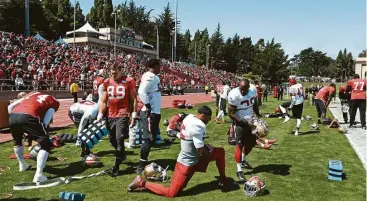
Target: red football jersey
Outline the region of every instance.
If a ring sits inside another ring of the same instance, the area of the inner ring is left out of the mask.
[[[130,78],[125,76],[118,81],[117,82],[110,78],[105,80],[103,84],[103,89],[108,95],[108,117],[111,118],[125,117],[129,116],[130,112],[130,90],[135,90],[134,81],[133,83],[132,78]]]
[[[93,89],[92,94],[98,94],[98,89],[101,83],[102,84],[104,82],[104,78],[99,76],[93,81]]]
[[[340,86],[339,91],[341,93],[345,93],[347,89],[347,85],[342,85],[344,86]]]
[[[179,131],[181,129],[176,128],[176,124],[177,124],[181,125],[183,121],[179,115],[177,114],[175,115],[170,118],[168,127],[171,129]]]
[[[360,99],[366,99],[366,79],[355,79],[348,81],[348,84],[351,88],[351,100]]]
[[[55,112],[59,109],[60,103],[52,96],[39,92],[32,92],[30,93],[24,97],[20,103],[14,107],[12,113],[25,113],[30,115],[36,118],[40,118],[41,120],[45,117],[44,116],[48,109],[52,108],[56,111]]]
[[[316,95],[315,99],[319,99],[323,101],[324,102],[326,102],[329,96],[329,95],[334,94],[335,90],[333,87],[329,86],[325,87],[324,87],[321,89],[319,91]]]

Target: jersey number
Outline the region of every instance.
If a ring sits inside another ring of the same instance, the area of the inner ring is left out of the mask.
[[[117,85],[116,90],[114,86],[108,86],[107,91],[110,99],[116,98],[119,99],[123,99],[125,96],[125,87],[123,86],[118,86]],[[115,90],[116,92],[116,93],[115,95]]]
[[[357,91],[358,90],[358,86],[360,85],[360,89],[359,90],[362,91],[363,91],[363,88],[365,84],[364,82],[354,82],[354,87],[355,85],[354,90],[355,91]]]
[[[249,106],[254,104],[254,98],[256,97],[253,97],[249,100],[245,100],[241,102],[241,106],[242,104],[246,104],[246,106]]]
[[[42,105],[43,101],[45,101],[48,96],[49,98],[49,95],[40,95],[38,96],[37,97],[37,102],[41,103]]]

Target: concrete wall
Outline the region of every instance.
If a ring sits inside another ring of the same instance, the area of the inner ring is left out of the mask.
[[[367,58],[357,58],[355,62],[355,73],[359,75],[361,77],[359,78],[363,78],[366,79],[367,77],[366,78],[367,70]]]

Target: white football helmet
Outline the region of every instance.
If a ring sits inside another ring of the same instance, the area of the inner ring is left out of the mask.
[[[339,127],[339,129],[338,129],[340,133],[346,134],[348,131],[349,130],[345,127]]]
[[[319,130],[319,128],[318,124],[314,123],[315,124],[310,125],[310,130],[312,130],[310,131]]]
[[[168,165],[165,170],[159,165],[153,162],[153,163],[150,164],[146,166],[143,172],[144,175],[146,179],[147,179],[155,181],[161,181],[166,182],[168,179],[167,173]]]
[[[244,194],[249,197],[253,197],[261,195],[264,193],[265,187],[266,186],[264,182],[261,178],[257,176],[253,176],[246,182],[245,183],[244,190]]]
[[[312,120],[312,117],[308,115],[305,117],[305,120]]]
[[[252,132],[254,134],[255,134],[260,137],[265,137],[267,136],[269,132],[269,128],[267,124],[264,120],[256,118],[257,117],[253,117],[252,120],[253,125],[257,128],[254,128]]]

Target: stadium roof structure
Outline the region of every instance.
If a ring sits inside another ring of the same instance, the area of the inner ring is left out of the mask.
[[[105,35],[101,33],[94,28],[88,23],[90,22],[86,22],[86,24],[79,28],[80,29],[75,30],[75,34],[79,34],[88,35],[88,33],[91,34],[95,34],[101,36],[105,36]],[[70,31],[66,32],[66,35],[69,35],[74,33],[74,31]]]

